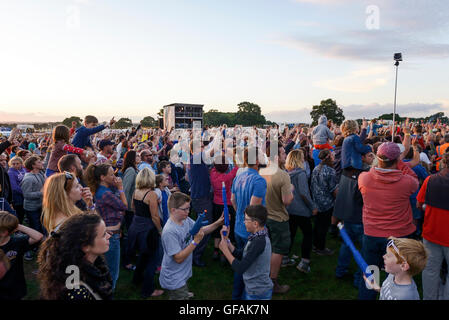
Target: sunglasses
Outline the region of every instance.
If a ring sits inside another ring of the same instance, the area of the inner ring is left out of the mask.
[[[403,261],[407,263],[406,259],[399,253],[399,250],[395,244],[393,239],[391,239],[387,244],[387,248],[393,248],[394,250],[397,254]]]
[[[72,180],[73,178],[72,174],[66,171],[64,171],[65,179],[64,185],[64,189],[66,189],[68,180]]]

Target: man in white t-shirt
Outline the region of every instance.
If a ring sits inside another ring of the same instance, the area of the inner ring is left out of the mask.
[[[114,144],[111,140],[104,139],[99,142],[99,147],[100,151],[97,155],[97,159],[96,164],[111,163],[116,159],[116,153],[114,158],[114,153],[113,148]]]

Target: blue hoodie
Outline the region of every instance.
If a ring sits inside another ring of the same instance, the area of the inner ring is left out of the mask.
[[[341,169],[345,169],[351,167],[357,169],[362,170],[362,155],[372,151],[370,146],[362,144],[362,140],[359,136],[355,134],[351,134],[343,140],[342,150],[341,155]]]
[[[75,136],[74,137],[72,141],[72,145],[75,147],[80,148],[84,148],[87,146],[93,148],[90,141],[90,135],[94,134],[101,131],[105,129],[105,125],[102,125],[89,129],[84,126],[82,126],[76,130]]]

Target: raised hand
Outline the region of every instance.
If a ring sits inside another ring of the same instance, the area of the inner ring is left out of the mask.
[[[16,141],[17,135],[18,137],[21,133],[20,129],[16,128],[13,128],[8,139],[10,143],[13,143],[15,139]]]
[[[82,188],[82,197],[84,201],[85,201],[88,206],[91,206],[92,204],[93,197],[89,187],[86,187]]]

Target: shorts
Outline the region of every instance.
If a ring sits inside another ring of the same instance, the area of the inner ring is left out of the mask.
[[[182,287],[174,290],[168,290],[169,300],[187,300],[190,298],[189,291],[187,284]]]
[[[288,221],[280,222],[269,219],[267,219],[266,225],[269,232],[272,249],[272,253],[283,255],[288,255],[289,253],[291,239],[290,238],[290,230]]]

